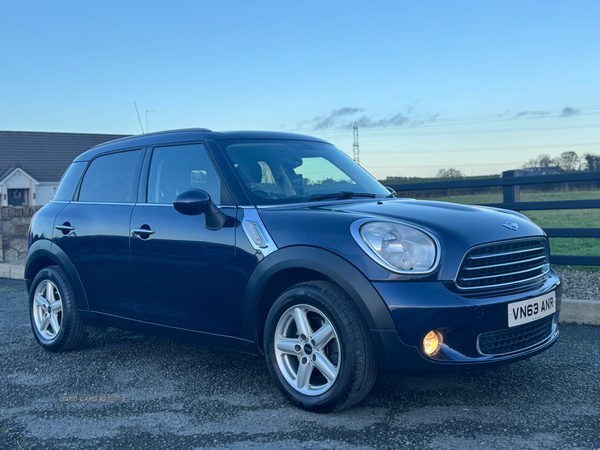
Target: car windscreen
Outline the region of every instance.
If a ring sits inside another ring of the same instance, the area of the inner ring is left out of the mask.
[[[364,197],[382,198],[389,195],[389,191],[385,188],[367,172],[341,151],[330,144],[309,141],[287,140],[229,140],[218,142],[229,159],[240,182],[254,205],[297,203],[325,199]]]

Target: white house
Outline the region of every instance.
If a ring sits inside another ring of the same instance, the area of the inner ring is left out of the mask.
[[[75,157],[93,147],[104,142],[124,137],[119,135],[71,133],[26,132],[16,131],[0,131],[0,206],[43,205],[51,200],[55,189],[63,173]]]
[[[1,205],[4,206],[10,205],[14,206],[27,205],[43,205],[51,200],[56,186],[56,182],[39,182],[33,178],[23,170],[19,168],[9,168],[0,179],[0,195],[2,198]]]

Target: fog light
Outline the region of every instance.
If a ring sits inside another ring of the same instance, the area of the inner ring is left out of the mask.
[[[439,341],[438,334],[434,331],[430,331],[423,340],[423,344],[424,350],[427,355],[432,355],[437,349],[439,345]]]

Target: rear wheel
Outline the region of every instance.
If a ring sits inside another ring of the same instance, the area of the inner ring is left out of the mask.
[[[29,298],[30,321],[34,335],[39,344],[47,350],[55,352],[67,351],[76,348],[84,342],[87,336],[84,323],[79,316],[72,288],[66,276],[58,266],[51,266],[41,270],[33,280],[30,291]]]
[[[315,281],[295,285],[284,292],[277,300],[268,314],[264,336],[266,359],[272,376],[283,394],[293,403],[303,409],[321,412],[345,409],[359,402],[368,394],[376,378],[376,362],[367,329],[353,303],[341,289],[332,283],[321,281]]]

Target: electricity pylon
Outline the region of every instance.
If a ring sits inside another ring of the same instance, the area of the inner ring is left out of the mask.
[[[356,163],[360,164],[359,158],[360,148],[359,150],[358,133],[358,127],[357,122],[355,122],[353,128],[353,159]]]

